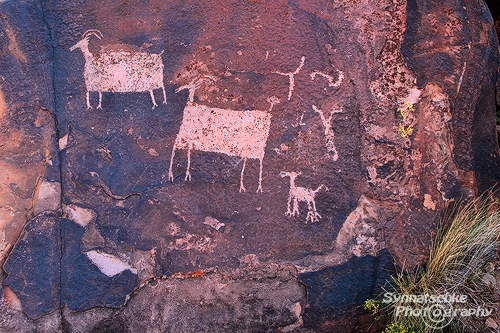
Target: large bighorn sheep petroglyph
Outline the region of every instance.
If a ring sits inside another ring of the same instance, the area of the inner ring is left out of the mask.
[[[176,149],[187,149],[187,166],[185,180],[191,180],[190,167],[191,162],[190,155],[192,149],[208,152],[222,153],[243,158],[243,165],[240,177],[240,192],[246,191],[244,184],[244,174],[247,158],[259,159],[260,164],[258,192],[262,192],[262,170],[266,144],[269,134],[271,119],[271,112],[274,105],[280,102],[275,96],[268,99],[271,105],[268,111],[249,110],[239,111],[211,107],[194,103],[194,95],[200,81],[194,82],[180,87],[175,92],[187,89],[189,90],[189,97],[183,112],[183,119],[172,150],[168,178],[173,181],[172,167]]]
[[[323,188],[328,189],[325,185],[322,184],[315,190],[298,186],[295,185],[295,180],[297,176],[301,175],[301,172],[287,172],[283,171],[279,173],[281,177],[290,177],[290,187],[288,200],[287,205],[287,212],[284,214],[288,216],[293,216],[300,215],[299,208],[299,202],[306,202],[308,207],[308,212],[306,218],[306,224],[310,219],[311,223],[319,221],[321,215],[317,211],[315,201],[315,197],[317,193]],[[293,210],[291,210],[291,203],[293,199]]]
[[[115,51],[103,52],[96,54],[92,54],[88,48],[90,36],[94,36],[101,40],[103,34],[97,30],[87,30],[83,35],[81,40],[76,44],[70,48],[70,52],[78,48],[82,51],[85,60],[84,77],[87,91],[86,96],[87,108],[91,108],[89,97],[89,92],[94,91],[99,93],[99,103],[96,109],[102,109],[102,92],[149,92],[153,103],[153,108],[157,106],[153,92],[153,90],[161,88],[163,92],[164,104],[166,104],[166,93],[163,81],[163,70],[164,66],[162,60],[161,55],[163,51],[159,54],[152,54],[144,52]]]

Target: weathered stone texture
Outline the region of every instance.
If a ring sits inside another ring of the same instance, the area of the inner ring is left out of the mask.
[[[59,307],[59,283],[61,256],[59,217],[53,213],[45,213],[39,215],[27,223],[22,237],[18,241],[10,256],[16,260],[7,260],[4,265],[4,269],[8,275],[4,281],[23,303],[23,310],[30,317],[37,318],[55,310]]]
[[[0,2],[0,169],[0,264],[4,261],[2,306],[11,317],[0,320],[0,329],[30,333],[38,323],[67,332],[191,332],[255,332],[305,330],[354,332],[370,325],[362,318],[350,324],[344,317],[359,314],[351,310],[378,291],[395,263],[409,267],[424,261],[437,220],[450,201],[484,192],[500,178],[495,130],[495,87],[498,69],[498,45],[491,18],[482,0],[404,0],[182,1],[86,0],[64,1],[7,0]]]

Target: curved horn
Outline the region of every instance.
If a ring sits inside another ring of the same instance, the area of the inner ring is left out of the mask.
[[[82,39],[86,39],[90,36],[92,35],[100,39],[104,36],[102,34],[99,30],[93,29],[89,29],[91,30],[87,30],[82,36]]]

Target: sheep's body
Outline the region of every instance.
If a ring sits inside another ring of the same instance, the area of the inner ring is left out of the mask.
[[[105,92],[144,92],[162,88],[164,90],[163,77],[163,71],[164,67],[160,54],[121,52],[111,52],[94,56],[91,61],[86,62],[84,72],[85,83],[88,91]]]
[[[183,118],[181,126],[175,142],[176,149],[188,149],[191,144],[192,149],[203,151],[222,153],[232,156],[236,156],[247,158],[263,159],[266,144],[270,128],[271,116],[268,112],[255,110],[247,111],[238,111],[216,108],[188,102],[184,110]]]
[[[91,109],[89,94],[91,92],[99,92],[99,100],[98,109],[102,108],[102,92],[117,92],[121,93],[130,92],[149,92],[153,103],[153,108],[157,105],[155,100],[153,90],[162,88],[164,100],[163,103],[166,104],[166,93],[163,81],[163,71],[164,67],[161,56],[163,52],[159,54],[152,54],[144,52],[114,51],[104,52],[94,55],[88,50],[89,37],[94,36],[100,39],[102,35],[98,30],[90,30],[85,32],[82,39],[70,49],[72,51],[79,47],[85,57],[84,77],[87,91],[86,95],[87,107]]]
[[[259,186],[257,191],[262,193],[262,165],[271,122],[271,114],[268,112],[255,110],[239,111],[209,107],[188,101],[184,110],[182,123],[173,147],[169,171],[169,178],[173,180],[172,165],[176,149],[188,149],[188,165],[186,173],[186,180],[191,179],[190,170],[190,153],[192,149],[208,152],[223,153],[230,156],[243,157],[243,166],[240,179],[240,192],[245,190],[243,183],[244,171],[247,158],[259,159],[260,163]]]

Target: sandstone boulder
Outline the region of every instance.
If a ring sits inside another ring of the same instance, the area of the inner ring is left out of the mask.
[[[357,316],[357,306],[378,292],[395,265],[410,267],[424,261],[438,219],[449,202],[486,191],[500,178],[498,147],[495,126],[495,90],[498,68],[498,42],[489,10],[482,1],[460,0],[429,1],[425,0],[251,1],[93,1],[4,1],[0,2],[1,129],[0,246],[4,288],[2,306],[11,316],[0,322],[3,331],[30,332],[40,323],[38,332],[104,332],[190,332],[359,331],[366,323]]]

